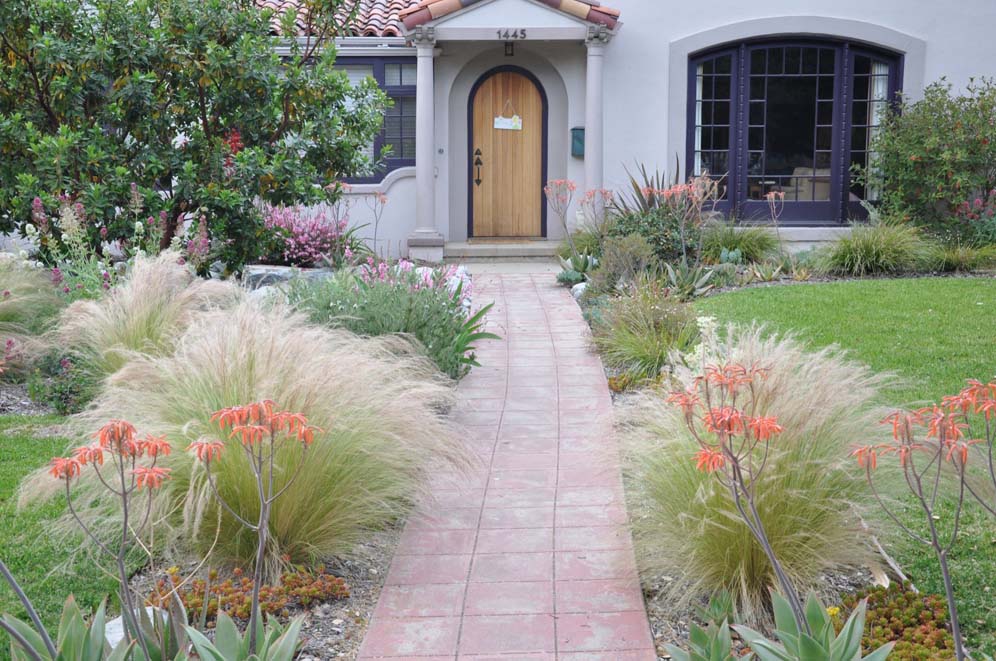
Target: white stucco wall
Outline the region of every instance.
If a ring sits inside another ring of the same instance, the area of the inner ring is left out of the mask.
[[[735,40],[764,36],[819,35],[873,43],[904,54],[903,92],[916,99],[926,85],[943,77],[962,89],[971,77],[996,76],[996,41],[990,37],[996,22],[996,0],[963,0],[953,3],[925,0],[764,0],[758,4],[736,0],[714,0],[700,7],[659,0],[604,0],[622,12],[622,26],[606,49],[604,103],[605,141],[605,187],[619,190],[627,185],[625,167],[640,163],[672,174],[677,154],[684,174],[688,54]],[[580,197],[584,178],[583,160],[570,157],[569,128],[584,125],[586,48],[582,42],[525,41],[516,43],[514,56],[506,57],[501,41],[439,41],[435,69],[435,190],[437,229],[449,242],[466,240],[468,179],[467,102],[472,85],[485,71],[508,63],[528,69],[541,81],[549,101],[548,179],[569,178],[578,182]],[[389,182],[390,205],[381,232],[397,247],[413,228],[415,181],[406,176]],[[521,11],[524,0],[496,0],[464,13],[467,25],[479,23],[481,36],[492,34],[486,27],[521,28],[520,20],[538,22],[551,12]],[[562,236],[558,220],[548,216],[548,237],[556,239]]]
[[[636,161],[671,172],[676,154],[684,162],[688,53],[735,40],[759,36],[797,34],[826,35],[879,44],[904,53],[904,92],[915,98],[921,95],[925,85],[944,77],[957,87],[963,87],[971,77],[996,74],[996,42],[989,36],[996,23],[996,3],[991,0],[962,0],[956,3],[933,0],[765,0],[756,4],[734,0],[712,0],[696,10],[670,2],[651,0],[613,0],[607,3],[621,10],[623,26],[606,51],[606,185],[618,188],[626,181],[622,165]]]

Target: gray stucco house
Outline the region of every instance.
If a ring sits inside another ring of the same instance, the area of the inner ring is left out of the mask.
[[[751,3],[717,0],[701,5],[655,0],[610,0],[611,8],[589,0],[360,0],[352,35],[339,40],[339,62],[353,77],[373,76],[395,101],[375,149],[390,144],[393,153],[377,176],[355,182],[354,193],[384,192],[390,199],[381,228],[390,243],[415,257],[437,259],[474,245],[521,240],[524,252],[562,239],[560,224],[548,219],[542,187],[550,179],[572,179],[582,191],[625,186],[626,167],[639,163],[673,172],[676,157],[683,176],[705,172],[724,177],[724,207],[745,219],[766,217],[765,193],[773,190],[786,193],[781,221],[792,239],[808,242],[844,231],[864,200],[877,194],[852,182],[850,166],[868,163],[870,141],[885,110],[901,93],[916,99],[927,85],[944,77],[958,89],[972,78],[996,74],[996,3],[990,0],[944,3],[933,0],[763,0]],[[284,9],[294,0],[259,0],[267,6]]]

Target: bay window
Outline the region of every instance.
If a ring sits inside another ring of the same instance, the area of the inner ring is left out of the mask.
[[[870,146],[899,88],[900,62],[899,56],[842,41],[747,41],[691,57],[689,74],[688,161],[692,175],[707,174],[722,181],[723,198],[721,207],[739,219],[758,222],[770,216],[767,196],[772,192],[785,199],[781,220],[811,224],[842,223],[861,215],[861,200],[875,200],[881,192],[857,183],[852,176],[853,167],[875,168],[875,156]]]

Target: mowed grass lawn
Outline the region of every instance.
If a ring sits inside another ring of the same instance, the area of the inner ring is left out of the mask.
[[[66,511],[62,499],[56,498],[46,504],[17,509],[17,490],[23,478],[34,470],[44,465],[54,456],[63,455],[69,444],[67,439],[53,434],[62,419],[58,417],[0,416],[0,557],[7,565],[36,606],[46,624],[54,634],[64,601],[69,594],[73,594],[84,610],[95,608],[108,595],[116,592],[116,582],[98,569],[85,552],[81,552],[82,538],[54,528],[54,522]],[[0,583],[0,612],[14,614],[20,617],[25,614],[13,591],[4,583]],[[7,635],[0,635],[0,658],[9,658]]]
[[[815,347],[837,344],[853,358],[896,377],[895,388],[885,394],[890,405],[918,406],[959,391],[968,377],[986,380],[996,377],[996,279],[929,278],[925,279],[872,280],[751,288],[705,298],[696,304],[699,311],[725,321],[759,321],[778,332],[791,331]],[[969,646],[996,656],[996,523],[978,507],[970,507],[952,559],[960,616]],[[943,584],[931,551],[897,535],[884,541],[920,589],[943,594]],[[920,509],[911,507],[903,513],[908,521],[920,523]],[[952,518],[941,514],[942,521]]]

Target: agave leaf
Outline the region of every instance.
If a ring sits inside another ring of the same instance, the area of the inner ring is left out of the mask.
[[[678,647],[671,645],[666,645],[665,647],[668,653],[674,661],[692,661],[690,654],[686,651]]]
[[[192,627],[187,626],[186,631],[192,645],[198,656],[204,661],[233,661],[237,659],[247,658],[245,656],[229,657],[227,658],[218,651],[211,642],[203,634]]]
[[[777,630],[785,632],[793,637],[798,637],[799,633],[799,629],[792,609],[787,599],[777,592],[772,592],[772,602],[776,627]],[[778,638],[784,642],[784,638]]]
[[[16,659],[30,659],[29,651],[34,651],[45,659],[51,658],[41,635],[35,629],[28,624],[6,613],[3,617],[3,621],[9,626],[19,633],[32,648],[32,650],[22,651],[21,646],[11,639],[11,650],[12,656]]]
[[[268,661],[292,661],[299,645],[299,637],[301,628],[303,624],[303,617],[298,616],[291,621],[286,629],[273,644],[269,651]]]
[[[74,598],[71,594],[65,602],[59,626],[57,641],[57,649],[62,650],[81,650],[86,628],[82,613],[76,603]]]
[[[106,603],[102,602],[92,619],[84,637],[83,648],[86,659],[92,661],[100,661],[103,657],[107,647],[105,635],[106,621]]]
[[[890,642],[876,650],[867,656],[863,657],[864,661],[885,661],[895,645],[895,642]]]
[[[808,661],[830,661],[830,656],[827,650],[815,638],[803,632],[799,637],[799,651],[798,658]]]
[[[865,624],[866,610],[866,600],[863,600],[844,625],[840,633],[832,643],[830,649],[833,659],[843,661],[849,661],[856,658],[860,658],[860,646]]]
[[[219,611],[216,624],[215,642],[215,646],[225,658],[235,659],[239,658],[239,653],[242,641],[242,637],[232,619],[223,611]]]

